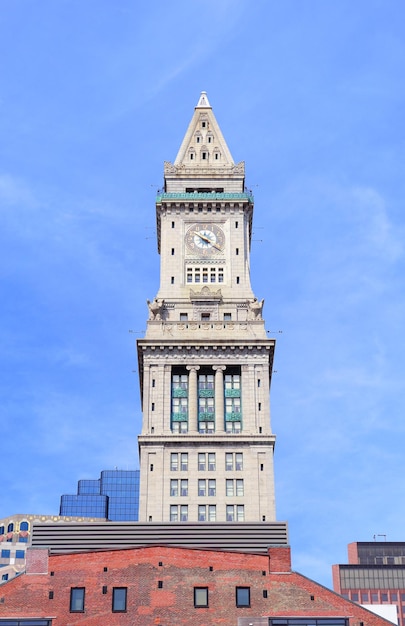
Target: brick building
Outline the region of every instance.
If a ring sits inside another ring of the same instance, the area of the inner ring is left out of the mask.
[[[271,547],[266,554],[258,554],[159,546],[148,546],[123,550],[93,551],[85,553],[52,554],[45,548],[30,548],[27,559],[27,572],[2,587],[0,597],[0,625],[17,626],[23,623],[38,626],[85,624],[89,626],[109,625],[158,626],[184,625],[205,626],[265,626],[382,626],[388,626],[384,619],[328,589],[291,570],[289,546]]]
[[[353,542],[348,545],[348,564],[332,565],[333,581],[333,587],[335,591],[354,602],[383,611],[391,606],[395,607],[396,617],[400,626],[405,626],[405,542]]]

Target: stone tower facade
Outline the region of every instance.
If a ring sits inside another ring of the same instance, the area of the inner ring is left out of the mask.
[[[263,302],[254,297],[250,282],[250,250],[253,209],[253,194],[245,189],[245,162],[235,164],[210,106],[206,93],[202,93],[174,164],[164,162],[164,189],[157,195],[156,208],[158,248],[161,257],[160,288],[152,302],[148,300],[149,316],[145,338],[138,341],[138,351],[143,417],[142,433],[139,437],[140,465],[140,522],[241,522],[276,521],[273,467],[275,437],[271,431],[269,394],[275,341],[267,337],[262,316]]]

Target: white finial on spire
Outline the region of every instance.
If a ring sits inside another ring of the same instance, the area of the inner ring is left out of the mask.
[[[202,91],[196,108],[207,107],[207,108],[211,108],[207,95],[205,91]]]

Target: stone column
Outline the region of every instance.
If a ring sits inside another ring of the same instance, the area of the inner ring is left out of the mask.
[[[225,431],[225,425],[224,402],[224,372],[227,366],[213,366],[213,370],[215,371],[215,425],[216,431]]]
[[[197,372],[200,368],[200,366],[186,366],[186,368],[189,372],[188,389],[188,430],[193,433],[198,432],[198,404],[197,381]]]

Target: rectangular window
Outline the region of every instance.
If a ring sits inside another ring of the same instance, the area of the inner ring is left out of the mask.
[[[179,433],[188,432],[188,374],[172,374],[171,401],[172,408],[171,409],[171,428],[173,432]]]
[[[232,320],[232,316],[231,313],[224,313],[224,321],[230,321]]]
[[[216,481],[215,479],[211,479],[209,480],[208,481],[208,496],[215,496],[216,494]]]
[[[236,606],[239,607],[250,607],[250,587],[236,587]]]
[[[216,520],[216,505],[209,505],[208,508],[208,513],[209,521],[211,522],[215,522]]]
[[[114,587],[112,595],[112,612],[126,612],[127,608],[127,587]]]
[[[180,510],[180,521],[184,522],[188,521],[188,506],[186,505],[181,505]]]
[[[226,453],[225,456],[225,467],[226,471],[232,471],[234,468],[233,463],[234,465],[233,457],[233,453]]]
[[[25,557],[25,551],[23,550],[16,550],[16,558],[19,559],[24,559]]]
[[[194,606],[197,608],[206,607],[210,606],[208,604],[208,588],[206,587],[194,587]]]
[[[206,505],[199,505],[198,508],[198,521],[201,522],[205,522],[206,520]]]
[[[170,508],[170,521],[173,522],[178,522],[178,506],[176,505],[171,505]]]
[[[188,453],[181,453],[181,471],[187,471],[188,469]]]
[[[187,479],[183,479],[181,480],[180,491],[180,495],[183,496],[188,496],[188,481]]]
[[[227,505],[226,508],[226,520],[229,522],[234,522],[235,520],[235,513],[234,506],[232,505]]]
[[[226,496],[229,497],[237,496],[239,497],[244,495],[244,488],[243,479],[239,479],[235,480],[231,479],[226,479]]]
[[[180,321],[186,322],[187,320],[188,322],[188,314],[186,313],[180,313]]]
[[[206,495],[206,480],[202,479],[201,479],[199,480],[198,481],[198,496],[205,497]]]
[[[170,495],[173,497],[178,497],[179,492],[178,485],[178,480],[176,479],[172,479],[170,482]]]
[[[10,555],[11,553],[9,549],[2,549],[1,552],[1,558],[10,558]]]
[[[70,593],[70,612],[84,612],[85,602],[85,588],[71,588]]]
[[[171,453],[170,466],[171,471],[178,471],[179,457],[178,453]]]
[[[240,522],[244,521],[244,505],[227,505],[226,508],[226,520],[229,522],[236,522],[234,521]]]
[[[185,279],[187,283],[215,283],[224,281],[224,268],[213,265],[209,267],[205,267],[192,265],[188,265],[185,269]]]
[[[201,471],[205,471],[206,469],[206,454],[204,453],[198,453],[198,470]]]
[[[243,471],[243,453],[225,453],[225,471],[231,471],[235,470],[238,471]]]
[[[215,471],[216,467],[216,460],[215,453],[208,453],[208,470],[211,471]]]

